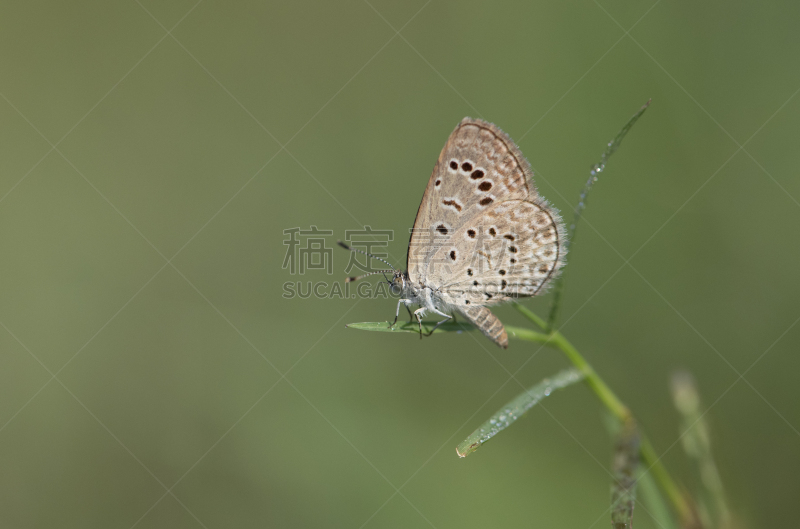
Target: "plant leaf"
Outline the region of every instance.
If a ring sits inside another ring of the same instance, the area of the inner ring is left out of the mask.
[[[633,419],[629,419],[620,430],[615,443],[615,450],[612,468],[613,478],[611,487],[612,525],[613,529],[632,529],[632,519],[635,501],[636,476],[639,460],[639,453],[640,439],[637,427]]]
[[[484,443],[515,422],[518,418],[543,399],[551,394],[553,390],[565,388],[583,379],[584,375],[576,369],[570,368],[560,372],[553,377],[544,380],[522,393],[504,406],[487,421],[476,430],[461,443],[457,446],[457,452],[460,457],[465,457],[476,450]]]
[[[419,334],[419,326],[417,322],[407,323],[398,323],[391,328],[389,322],[364,322],[362,323],[351,323],[346,325],[346,327],[360,330],[384,332],[407,332]],[[456,322],[447,322],[438,327],[435,332],[437,333],[444,332],[461,332],[474,330],[472,324]],[[422,330],[425,334],[435,327],[436,322],[422,322]]]
[[[351,323],[346,325],[346,327],[360,330],[384,332],[401,332],[419,334],[419,326],[416,322],[397,324],[391,329],[389,322],[364,322],[362,323]],[[525,328],[520,327],[506,326],[505,328],[509,336],[513,338],[540,343],[546,343],[550,341],[551,336]],[[458,333],[476,330],[474,326],[468,323],[458,322],[446,322],[439,326],[433,333],[452,332]],[[422,329],[423,333],[428,333],[435,326],[437,322],[422,322]]]
[[[667,505],[661,492],[652,475],[644,469],[640,469],[636,482],[639,493],[640,499],[647,508],[647,512],[656,522],[659,528],[664,529],[677,529],[677,525]]]
[[[569,227],[565,244],[565,250],[568,250],[575,238],[576,229],[586,205],[588,194],[594,184],[598,179],[598,175],[604,170],[610,156],[618,149],[627,133],[650,105],[650,99],[628,121],[618,133],[612,141],[608,143],[607,147],[601,156],[601,161],[593,166],[590,171],[590,176],[580,194],[579,202],[573,213],[573,220]],[[565,269],[556,281],[553,291],[553,299],[547,322],[547,329],[553,329],[556,325],[565,281],[566,271]]]
[[[607,148],[602,155],[600,164],[604,164],[608,159],[618,148],[621,144],[624,137],[649,106],[652,100],[648,100],[629,120],[618,133],[612,141],[608,144]]]

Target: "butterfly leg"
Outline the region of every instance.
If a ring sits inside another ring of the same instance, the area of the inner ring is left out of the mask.
[[[401,304],[405,304],[406,307],[409,312],[409,316],[410,314],[410,309],[408,309],[408,304],[412,301],[408,299],[400,299],[398,302],[396,310],[396,316],[393,322],[390,326],[389,329],[393,328],[397,321],[399,317],[399,313],[400,307]]]
[[[435,330],[442,324],[452,319],[454,319],[453,315],[450,315],[439,311],[433,308],[433,312],[440,315],[445,317],[446,318],[442,320],[437,323],[430,332],[429,332],[424,336],[428,336],[432,335]]]
[[[413,322],[413,316],[411,311],[407,304],[406,307],[409,317],[409,324]]]
[[[425,307],[421,307],[418,309],[413,313],[417,320],[419,325],[419,330],[420,340],[423,337],[421,319],[425,312]]]

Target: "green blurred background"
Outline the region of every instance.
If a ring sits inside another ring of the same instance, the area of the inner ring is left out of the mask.
[[[800,494],[800,429],[798,269],[800,82],[797,2],[685,1],[478,2],[412,1],[245,2],[143,1],[0,2],[0,355],[0,526],[12,528],[55,527],[608,527],[610,451],[601,405],[583,385],[557,394],[468,459],[458,459],[454,446],[521,389],[507,373],[529,386],[566,365],[559,353],[519,341],[502,352],[482,337],[450,334],[425,338],[345,330],[344,323],[388,320],[395,313],[392,300],[283,299],[284,281],[340,281],[349,256],[334,249],[332,277],[319,269],[299,277],[284,269],[283,229],[312,226],[333,231],[328,244],[363,225],[396,231],[388,253],[402,266],[408,233],[432,167],[449,133],[464,116],[482,117],[509,132],[533,164],[541,193],[567,213],[607,141],[649,97],[654,101],[599,180],[571,255],[561,329],[636,414],[670,472],[691,492],[698,488],[697,471],[676,441],[681,432],[667,383],[673,370],[686,367],[698,380],[720,470],[736,514],[748,528],[795,526]],[[496,311],[509,325],[527,325],[512,307]],[[644,509],[636,509],[636,527],[658,527]],[[527,306],[544,315],[550,297],[527,301]]]

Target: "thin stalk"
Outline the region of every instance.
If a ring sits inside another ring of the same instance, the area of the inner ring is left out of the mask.
[[[620,400],[599,376],[592,367],[567,339],[557,331],[551,333],[552,340],[551,343],[557,348],[563,352],[574,366],[583,372],[585,376],[585,381],[601,401],[612,413],[620,422],[624,423],[630,419],[632,415],[628,407],[624,404]]]
[[[545,331],[549,333],[550,329],[546,321],[532,311],[526,307],[518,303],[514,303],[513,306],[521,313],[540,328]]]
[[[671,477],[657,455],[649,440],[643,435],[641,441],[640,452],[642,459],[648,466],[649,470],[664,493],[669,499],[678,514],[680,519],[685,527],[698,527],[694,522],[688,523],[687,521],[695,519],[694,511],[689,505],[677,485]]]
[[[633,417],[630,410],[614,393],[573,345],[557,330],[551,330],[546,344],[563,352],[570,362],[585,375],[584,381],[604,405],[620,422],[624,423]],[[659,459],[647,438],[641,434],[640,454],[662,491],[673,506],[682,521],[694,520],[693,512],[681,493],[679,488]],[[515,303],[515,308],[535,324],[544,329],[547,323],[527,308]],[[516,336],[521,339],[526,339],[521,335]],[[542,343],[540,339],[535,341]]]

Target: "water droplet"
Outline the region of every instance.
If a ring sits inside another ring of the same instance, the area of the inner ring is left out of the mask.
[[[545,396],[549,396],[551,394],[552,390],[552,388],[548,387],[546,389],[545,387],[544,394]]]

